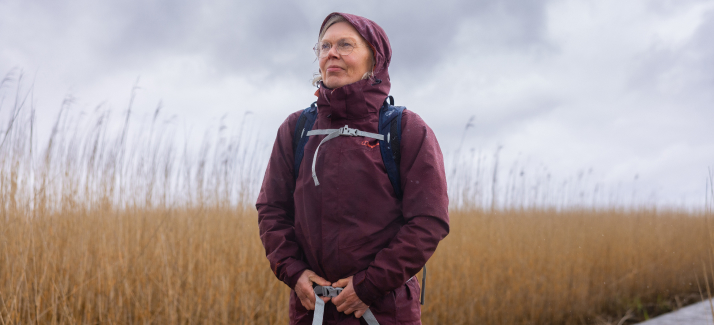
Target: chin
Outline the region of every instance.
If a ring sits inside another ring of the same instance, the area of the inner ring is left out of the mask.
[[[354,83],[347,80],[344,80],[340,78],[330,78],[327,80],[323,80],[323,84],[328,88],[333,89],[338,88],[352,83]]]
[[[331,78],[327,80],[322,81],[324,82],[322,83],[328,88],[332,89],[340,87],[343,85],[340,81],[341,80],[334,80],[337,78]]]

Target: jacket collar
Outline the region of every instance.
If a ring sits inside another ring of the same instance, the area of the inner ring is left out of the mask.
[[[388,95],[390,87],[390,83],[388,78],[380,79],[366,79],[334,89],[327,88],[320,81],[320,87],[317,93],[318,97],[317,103],[319,115],[330,115],[334,119],[360,119],[371,116],[378,115],[379,111]]]

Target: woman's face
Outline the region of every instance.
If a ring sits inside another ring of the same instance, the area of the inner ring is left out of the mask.
[[[369,46],[351,24],[344,22],[339,22],[329,27],[325,33],[320,43],[323,44],[330,44],[331,46],[325,55],[319,58],[319,63],[320,71],[324,85],[332,89],[344,86],[361,80],[365,73],[371,71],[372,55]],[[346,55],[339,54],[338,47],[343,47],[348,46],[354,46],[352,52]]]

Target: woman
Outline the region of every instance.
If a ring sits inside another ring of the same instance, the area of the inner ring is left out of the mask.
[[[324,323],[329,324],[360,324],[362,316],[371,312],[380,324],[420,324],[419,285],[413,277],[423,266],[449,231],[445,174],[442,154],[433,132],[416,113],[405,110],[402,117],[401,160],[399,164],[402,198],[398,199],[387,175],[377,140],[366,137],[337,137],[320,145],[323,135],[312,135],[305,146],[303,159],[298,171],[294,171],[293,134],[301,111],[291,114],[280,126],[256,205],[259,213],[260,235],[274,274],[292,289],[290,299],[290,324],[312,324],[316,300],[312,284],[343,288],[338,297],[324,298]],[[315,49],[319,60],[317,115],[313,130],[335,129],[345,126],[366,132],[377,133],[379,112],[389,93],[390,83],[388,68],[391,58],[390,44],[384,30],[370,19],[344,13],[331,13],[323,22]],[[313,165],[313,159],[319,144],[319,151]]]

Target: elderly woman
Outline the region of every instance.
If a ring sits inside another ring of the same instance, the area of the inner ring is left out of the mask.
[[[391,58],[390,44],[384,30],[370,19],[344,13],[331,13],[323,22],[315,50],[319,60],[319,75],[316,79],[317,115],[312,130],[330,131],[311,134],[304,147],[304,156],[300,165],[295,163],[296,146],[293,137],[302,133],[295,132],[302,110],[289,115],[279,128],[257,203],[261,239],[274,275],[292,289],[290,297],[290,324],[324,323],[329,324],[420,324],[419,284],[414,278],[449,231],[448,204],[443,158],[434,133],[415,112],[403,110],[401,121],[401,141],[399,147],[391,150],[399,152],[398,166],[401,195],[397,194],[387,174],[377,135],[381,109],[389,108],[387,100],[390,88],[388,69]],[[342,289],[336,297],[317,297],[312,286],[329,286]],[[328,139],[324,135],[344,126],[360,132]],[[316,305],[322,315],[314,312]]]

